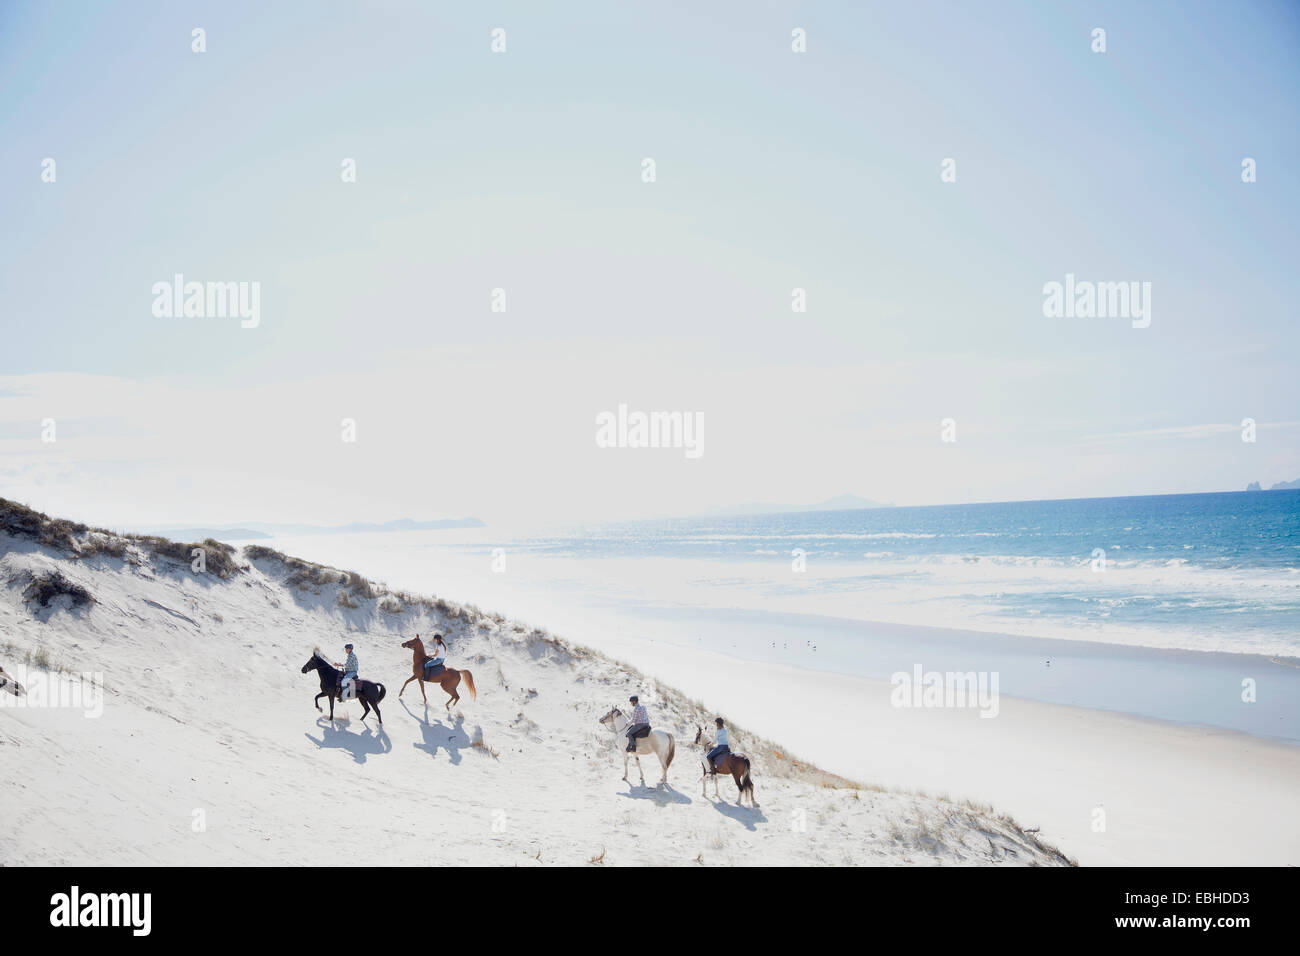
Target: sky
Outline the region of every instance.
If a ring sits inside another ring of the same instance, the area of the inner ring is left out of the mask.
[[[0,4],[0,291],[0,494],[56,514],[117,528],[252,522],[332,523],[474,515],[496,525],[696,513],[752,500],[806,503],[849,492],[898,505],[1230,490],[1300,477],[1299,184],[1300,5],[1292,3],[532,3],[53,3]],[[1150,283],[1150,326],[1122,317],[1044,316],[1044,284],[1077,280]],[[703,449],[599,447],[596,416],[620,407],[700,416]],[[258,282],[257,327],[233,317],[155,315],[155,282]],[[1255,160],[1256,182],[1242,182],[1242,159]],[[792,310],[792,290],[805,289],[807,311]]]

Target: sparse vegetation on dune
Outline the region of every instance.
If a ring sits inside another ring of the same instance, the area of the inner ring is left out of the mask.
[[[156,536],[123,535],[55,519],[0,498],[0,533],[32,542],[71,562],[102,554],[137,564],[156,562],[190,565],[194,547],[204,547],[207,570],[222,579],[248,575],[297,597],[305,593],[323,596],[313,610],[349,617],[348,628],[356,627],[355,615],[370,615],[371,626],[436,630],[461,641],[466,661],[490,674],[494,666],[501,689],[518,695],[521,708],[536,700],[543,680],[577,693],[569,706],[584,710],[622,702],[617,691],[632,686],[651,696],[657,724],[677,735],[677,768],[687,764],[696,726],[711,732],[715,712],[701,702],[595,649],[564,640],[541,628],[438,598],[391,590],[360,575],[287,555],[260,544],[237,549],[212,539],[191,546]],[[870,821],[864,835],[885,844],[895,857],[945,861],[1073,863],[1009,817],[987,807],[851,781],[791,755],[787,749],[732,722],[731,731],[753,763],[761,801],[767,786],[781,792],[819,793],[808,805],[818,822],[833,824],[844,814]],[[20,588],[31,608],[47,607],[66,596],[69,609],[97,603],[89,590],[71,578],[85,576],[44,566],[48,555],[9,575],[8,585]],[[555,724],[540,714],[511,709],[515,721],[495,726],[490,744],[478,724],[466,740],[470,749],[498,761],[515,759],[520,734],[538,738]],[[26,664],[48,669],[55,667],[42,642],[27,642]],[[720,830],[705,852],[712,857],[731,851]],[[594,857],[588,848],[583,857],[596,865],[608,860],[603,848]],[[276,594],[269,594],[270,608],[281,607]],[[505,669],[517,679],[507,683]],[[11,641],[6,653],[17,651]]]
[[[11,580],[12,584],[21,587],[24,600],[31,606],[45,608],[49,608],[58,597],[65,596],[69,599],[70,607],[80,607],[95,603],[95,599],[88,589],[70,580],[57,570],[43,570],[41,571],[22,571]]]
[[[19,503],[0,498],[0,531],[17,538],[31,540],[43,546],[66,552],[75,552],[78,538],[92,532],[102,535],[112,535],[103,529],[93,529],[83,524],[62,519],[55,519]]]
[[[233,576],[242,569],[235,560],[236,550],[233,546],[209,538],[200,543],[180,543],[158,536],[130,536],[132,540],[149,550],[153,555],[182,564],[188,565],[193,562],[195,549],[201,549],[204,553],[205,570],[224,580]]]
[[[395,591],[354,571],[346,571],[288,555],[263,545],[250,545],[243,549],[244,558],[288,570],[282,582],[287,588],[317,594],[324,588],[333,586],[341,589],[337,604],[350,609],[358,609],[362,602],[376,602],[375,608],[391,615],[400,615],[409,611],[422,612],[436,621],[473,624],[488,617],[471,605],[457,605],[440,598],[420,597],[404,591]]]
[[[0,498],[0,532],[22,540],[28,540],[74,559],[85,559],[101,555],[121,559],[130,559],[132,547],[141,553],[188,565],[193,562],[195,549],[203,549],[206,570],[224,580],[241,570],[235,559],[237,552],[233,546],[208,538],[201,542],[181,543],[160,536],[119,533],[63,519],[55,519],[19,503]]]

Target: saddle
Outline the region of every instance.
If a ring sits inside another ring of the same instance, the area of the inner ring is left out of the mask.
[[[715,774],[721,771],[717,768],[725,761],[736,760],[739,766],[741,762],[748,759],[745,754],[739,752],[732,751],[721,755],[711,762],[712,767],[711,772]]]

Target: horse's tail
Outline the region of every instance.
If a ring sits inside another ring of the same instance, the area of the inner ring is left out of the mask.
[[[675,755],[675,737],[670,732],[668,735],[669,745],[667,757],[664,764],[665,770],[670,766]]]
[[[382,701],[386,695],[386,690],[385,686],[381,683],[375,683],[378,688],[378,695],[376,698],[376,702]]]
[[[461,673],[464,677],[467,685],[475,701],[477,698],[477,694],[472,674],[469,669],[462,669]]]
[[[749,792],[752,801],[753,798],[754,786],[751,775],[751,763],[747,756],[744,758],[744,775],[742,781],[742,790]]]

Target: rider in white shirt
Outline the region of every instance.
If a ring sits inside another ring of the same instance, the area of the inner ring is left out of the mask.
[[[425,679],[439,676],[442,672],[448,650],[441,636],[436,633],[427,653],[427,658],[424,664],[424,673]]]
[[[716,717],[715,722],[715,728],[714,747],[708,752],[707,757],[712,768],[716,771],[716,760],[730,754],[729,741],[729,734],[721,717]]]

